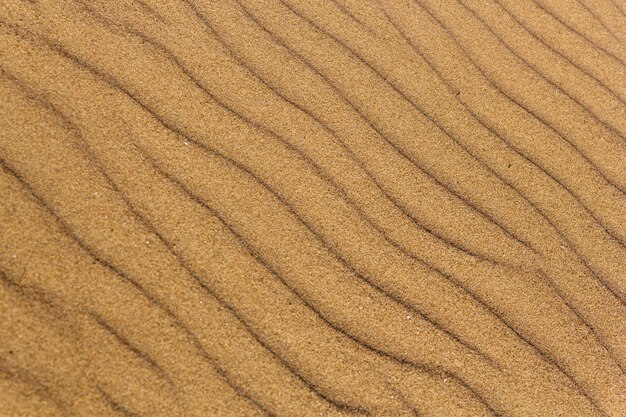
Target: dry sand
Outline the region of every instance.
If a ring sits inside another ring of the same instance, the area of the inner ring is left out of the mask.
[[[621,0],[4,0],[0,2],[0,416],[626,416],[626,101],[626,4]]]

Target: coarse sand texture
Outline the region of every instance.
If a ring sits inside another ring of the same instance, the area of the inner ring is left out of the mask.
[[[626,0],[0,0],[0,417],[97,416],[146,417],[416,417],[626,417]]]

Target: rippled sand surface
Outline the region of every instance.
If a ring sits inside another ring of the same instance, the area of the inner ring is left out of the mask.
[[[0,3],[0,416],[626,416],[626,3],[619,0],[5,0]]]

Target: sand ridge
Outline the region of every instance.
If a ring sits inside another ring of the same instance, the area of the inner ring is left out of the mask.
[[[618,416],[625,415],[626,159],[625,6],[611,0],[526,1],[344,0],[119,0],[11,0],[0,7],[0,415],[293,416]]]

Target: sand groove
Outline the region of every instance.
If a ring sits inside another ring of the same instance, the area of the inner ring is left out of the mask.
[[[525,1],[341,0],[123,0],[11,0],[0,5],[0,407],[6,415],[248,416],[622,416],[626,407],[626,295],[626,77],[626,16],[623,5],[613,0]]]

